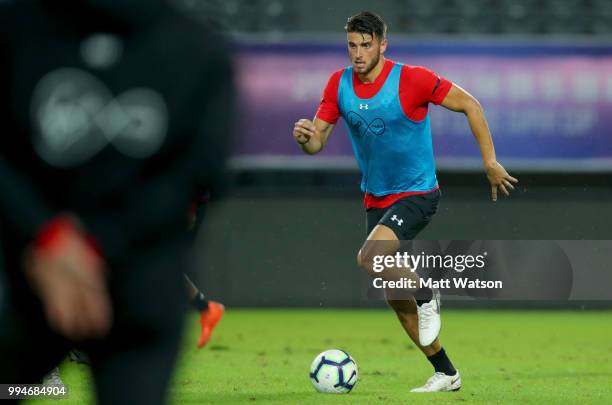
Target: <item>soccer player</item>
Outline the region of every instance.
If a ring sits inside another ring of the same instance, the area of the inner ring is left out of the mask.
[[[293,134],[295,140],[306,154],[316,154],[323,149],[339,117],[343,118],[347,125],[357,161],[362,174],[361,188],[364,194],[368,238],[358,253],[358,263],[367,271],[371,253],[367,251],[369,242],[411,240],[427,225],[436,211],[441,194],[436,177],[428,109],[428,103],[439,104],[449,110],[465,114],[472,132],[480,148],[485,173],[490,183],[492,200],[496,202],[498,190],[507,195],[518,180],[509,175],[502,165],[497,162],[492,139],[481,105],[474,97],[457,85],[423,67],[400,64],[384,57],[388,44],[386,34],[387,28],[380,16],[370,12],[362,12],[349,18],[346,25],[348,53],[352,65],[331,74],[314,120],[300,119],[295,123]],[[405,331],[433,365],[435,373],[422,387],[416,388],[411,392],[457,391],[461,386],[461,379],[438,339],[441,324],[439,291],[420,287],[410,299],[394,299],[387,294],[387,301],[396,314]]]
[[[200,315],[199,319],[201,332],[197,344],[198,349],[204,347],[210,339],[213,330],[223,315],[225,310],[224,306],[220,303],[206,299],[204,295],[186,273],[184,275],[189,299],[192,307],[198,311]],[[191,244],[194,245],[196,240],[198,231],[203,221],[211,193],[204,191],[196,200],[190,208],[188,215],[188,231]]]
[[[210,339],[213,330],[223,315],[225,310],[223,304],[207,299],[188,276],[184,274],[191,303],[191,305],[200,313],[200,326],[201,330],[199,338],[198,337],[197,348],[199,349],[205,346]]]

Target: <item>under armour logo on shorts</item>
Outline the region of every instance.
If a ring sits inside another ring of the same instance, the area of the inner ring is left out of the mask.
[[[398,216],[394,214],[391,218],[391,221],[393,221],[397,222],[398,226],[402,226],[404,220],[397,217]]]

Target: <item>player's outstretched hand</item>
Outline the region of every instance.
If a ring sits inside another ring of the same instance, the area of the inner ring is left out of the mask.
[[[510,176],[503,166],[496,161],[495,162],[486,166],[486,174],[491,186],[491,197],[492,201],[497,201],[497,193],[499,188],[505,195],[510,196],[510,191],[514,190],[513,184],[518,183],[518,179]]]
[[[60,334],[74,341],[105,336],[108,332],[111,324],[111,303],[104,276],[104,263],[102,259],[82,234],[75,228],[65,222],[55,226],[51,240],[47,240],[43,246],[38,245],[30,247],[25,257],[25,269],[28,280],[41,300],[49,326]]]
[[[316,128],[314,124],[311,120],[307,119],[300,119],[294,124],[293,135],[294,139],[298,144],[303,145],[310,141],[311,137],[315,135]]]

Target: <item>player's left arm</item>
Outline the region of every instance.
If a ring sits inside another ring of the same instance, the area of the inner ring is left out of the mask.
[[[514,190],[513,182],[515,184],[519,181],[510,175],[501,164],[497,161],[492,137],[482,107],[476,98],[460,87],[453,83],[441,105],[449,110],[457,112],[461,112],[465,114],[469,123],[472,132],[479,146],[486,174],[491,186],[491,197],[493,201],[497,201],[497,192],[499,188],[505,195],[509,195],[511,190]]]

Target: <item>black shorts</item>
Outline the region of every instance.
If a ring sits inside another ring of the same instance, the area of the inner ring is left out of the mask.
[[[439,189],[431,193],[408,196],[400,199],[390,206],[386,208],[371,208],[366,210],[366,221],[367,235],[369,235],[376,225],[380,224],[389,227],[395,234],[399,240],[412,240],[430,221],[437,210],[441,194]]]

